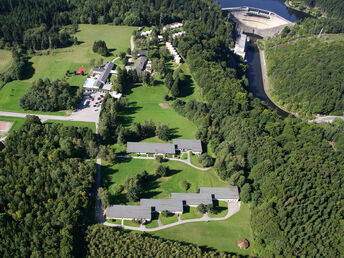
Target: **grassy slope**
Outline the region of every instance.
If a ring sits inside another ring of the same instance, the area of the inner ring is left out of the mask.
[[[132,122],[142,122],[143,120],[147,120],[152,119],[153,122],[158,123],[168,124],[171,131],[171,138],[179,138],[194,139],[197,128],[192,122],[178,114],[171,106],[166,109],[159,106],[160,103],[167,103],[163,98],[167,91],[166,87],[162,84],[157,84],[159,85],[149,87],[139,86],[131,89],[130,95],[126,94],[130,105],[129,106],[128,111],[125,115],[125,121],[121,121],[127,126],[131,126]]]
[[[220,180],[213,169],[206,171],[199,171],[183,163],[176,161],[169,161],[162,164],[169,166],[172,171],[171,176],[158,179],[154,182],[147,184],[147,190],[148,192],[145,197],[150,198],[170,198],[170,193],[175,192],[185,192],[180,183],[186,180],[191,184],[190,189],[187,191],[191,193],[197,191],[199,187],[221,187],[226,186],[226,183]],[[154,174],[155,169],[158,167],[159,163],[153,160],[123,159],[119,159],[117,164],[102,168],[102,186],[108,186],[110,193],[114,194],[112,190],[116,184],[124,184],[126,177],[130,177],[145,170],[150,174]]]
[[[245,255],[250,255],[252,247],[242,251],[237,245],[238,238],[247,238],[251,244],[252,242],[252,234],[249,221],[250,221],[250,212],[247,205],[242,204],[239,212],[228,219],[224,221],[214,221],[206,222],[188,223],[151,233],[152,235],[164,238],[196,244],[198,245],[216,249],[222,251],[232,252]]]
[[[106,61],[111,60],[121,51],[125,51],[130,45],[130,37],[132,33],[136,28],[135,27],[102,25],[79,25],[79,31],[76,35],[78,39],[81,43],[79,45],[66,48],[53,50],[50,55],[34,56],[29,61],[32,66],[31,72],[27,72],[32,75],[29,79],[21,81],[16,81],[6,84],[4,88],[0,92],[0,110],[19,112],[34,112],[22,110],[19,105],[19,100],[30,86],[32,82],[40,78],[61,79],[63,78],[67,70],[74,71],[80,66],[86,67],[88,72],[90,67],[89,62],[93,58],[97,61],[101,56],[92,52],[92,45],[95,40],[104,40],[111,51],[112,56],[102,58]],[[67,80],[74,86],[81,86],[86,77],[75,76]],[[58,112],[54,112],[49,114],[62,115],[65,113]]]
[[[12,53],[10,51],[6,50],[4,50],[0,49],[0,74],[5,71],[11,66],[12,60]]]
[[[47,123],[61,123],[67,126],[82,127],[87,127],[91,129],[94,133],[96,132],[96,128],[95,123],[91,122],[86,122],[70,121],[51,120],[48,120],[44,122]]]

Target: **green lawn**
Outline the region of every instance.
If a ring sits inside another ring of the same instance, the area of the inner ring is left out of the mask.
[[[16,112],[34,113],[31,111],[25,111],[19,107],[19,99],[25,94],[26,90],[30,87],[32,82],[40,78],[63,79],[67,70],[74,71],[80,66],[86,67],[88,72],[90,68],[89,61],[94,58],[97,62],[101,57],[105,61],[112,60],[119,52],[124,51],[130,46],[130,36],[137,27],[102,25],[88,25],[84,24],[79,26],[79,32],[75,34],[81,44],[66,48],[51,50],[48,55],[48,51],[42,51],[41,54],[33,57],[29,60],[29,66],[26,71],[28,78],[25,80],[12,82],[7,84],[0,91],[0,110]],[[93,53],[92,48],[94,40],[104,40],[111,52],[110,57],[102,57],[98,54]],[[72,76],[66,80],[73,86],[81,86],[85,80],[85,76]],[[50,114],[60,115],[64,115],[64,112],[50,112]],[[40,114],[45,112],[36,112]]]
[[[11,65],[12,61],[12,55],[11,51],[0,49],[0,74],[7,70]]]
[[[191,243],[201,246],[217,249],[219,251],[224,251],[231,252],[243,255],[251,255],[252,246],[245,250],[241,250],[237,245],[238,239],[245,238],[249,240],[250,244],[252,244],[252,234],[250,226],[250,211],[247,205],[242,204],[239,212],[228,219],[223,221],[214,221],[206,222],[188,223],[161,230],[155,232],[151,232],[152,235],[162,237],[162,238]]]
[[[185,63],[184,63],[180,65],[180,69],[184,72],[185,76],[185,80],[181,88],[181,99],[185,101],[187,101],[190,99],[194,99],[198,101],[202,102],[202,97],[200,93],[200,90],[193,78],[191,74],[190,70],[187,64]]]
[[[198,167],[202,167],[200,168],[204,167],[198,160],[198,156],[194,154],[190,153],[190,160],[192,164]]]
[[[158,227],[158,221],[155,219],[151,220],[153,221],[148,222],[145,224],[146,228],[154,228]]]
[[[144,198],[170,198],[170,194],[173,192],[185,192],[180,182],[187,181],[191,184],[189,190],[186,192],[195,193],[201,187],[222,187],[227,186],[226,182],[220,180],[215,171],[212,169],[205,171],[201,171],[193,168],[183,163],[176,161],[169,161],[162,164],[170,167],[171,172],[171,176],[156,179],[156,178],[152,176],[150,182],[146,184]],[[118,159],[116,164],[112,166],[111,165],[102,167],[102,186],[108,188],[111,194],[114,194],[113,189],[118,184],[124,184],[126,177],[131,177],[136,174],[140,173],[145,169],[149,174],[153,175],[156,168],[161,164],[154,160],[124,159]],[[121,202],[124,200],[116,200]]]
[[[215,213],[213,214],[209,214],[209,217],[225,217],[227,215],[228,211],[228,204],[226,202],[222,201],[214,201],[214,205]]]
[[[184,220],[199,218],[200,218],[204,215],[198,212],[196,207],[192,207],[186,206],[184,208],[183,214],[181,215],[181,219]]]
[[[107,219],[106,221],[113,224],[121,225],[121,220]]]
[[[25,122],[26,118],[10,117],[0,116],[0,121],[8,121],[13,122],[13,124],[10,130],[8,131],[10,132],[20,129],[20,128]]]
[[[48,120],[44,122],[47,123],[61,123],[67,126],[82,127],[87,127],[91,129],[95,134],[96,131],[96,127],[95,123],[91,122],[86,122],[72,121],[68,121],[52,120]]]
[[[124,225],[129,226],[136,227],[140,227],[140,224],[136,222],[129,220],[124,220]]]
[[[178,220],[178,215],[176,214],[170,214],[166,217],[165,217],[161,215],[159,216],[160,218],[161,223],[164,225],[165,225],[177,222]]]

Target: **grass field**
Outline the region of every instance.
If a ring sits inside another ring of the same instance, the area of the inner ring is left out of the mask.
[[[95,134],[96,131],[96,127],[95,123],[91,122],[86,122],[72,121],[68,121],[52,120],[48,120],[44,122],[47,123],[61,123],[67,126],[82,127],[87,127],[91,129]]]
[[[149,222],[147,222],[145,226],[147,227],[145,228],[154,228],[158,227],[158,223],[157,219],[153,219]]]
[[[18,130],[25,122],[26,118],[10,117],[0,116],[0,121],[8,121],[13,122],[13,124],[10,130],[8,131],[10,132]]]
[[[139,226],[141,225],[136,222],[129,220],[124,220],[124,223],[123,224],[127,226],[137,227],[141,227]]]
[[[182,216],[181,214],[181,219],[184,220],[199,218],[200,218],[204,215],[198,212],[196,207],[193,207],[185,206],[183,212]]]
[[[228,219],[223,221],[214,221],[206,222],[188,223],[157,231],[150,234],[164,238],[196,244],[204,247],[216,249],[219,251],[224,251],[231,252],[243,255],[251,255],[252,246],[245,250],[241,250],[237,245],[238,238],[246,238],[252,244],[252,234],[250,226],[250,211],[247,205],[243,204],[242,203],[240,211]]]
[[[162,164],[169,166],[171,171],[170,176],[156,179],[156,178],[152,176],[152,180],[146,184],[145,194],[141,198],[170,198],[170,194],[173,192],[186,192],[183,188],[181,184],[182,181],[187,181],[190,183],[190,187],[187,192],[196,193],[199,187],[223,187],[227,185],[224,181],[221,181],[214,170],[212,169],[205,171],[200,171],[178,161],[169,161]],[[113,188],[118,184],[123,184],[127,177],[131,177],[136,174],[140,173],[145,169],[149,174],[153,175],[156,169],[159,165],[158,161],[152,160],[126,159],[118,159],[117,165],[102,166],[102,186],[108,188],[111,194],[114,194]],[[117,198],[117,202],[124,202],[124,199]]]
[[[0,74],[7,70],[11,65],[12,61],[12,53],[10,51],[6,50],[4,50],[0,49]]]
[[[32,82],[40,78],[59,79],[63,79],[67,70],[74,71],[80,66],[86,67],[88,72],[90,68],[89,61],[94,58],[96,62],[101,58],[105,61],[112,60],[119,52],[127,50],[130,46],[130,36],[137,27],[102,25],[79,25],[79,32],[75,34],[81,44],[66,48],[51,50],[48,55],[48,51],[41,51],[42,55],[33,56],[29,61],[29,65],[26,72],[28,78],[25,80],[12,82],[7,84],[0,91],[0,110],[16,112],[34,113],[31,111],[25,111],[19,107],[19,99],[25,94],[26,90],[30,87]],[[105,58],[92,52],[92,47],[94,40],[104,40],[111,52],[110,56]],[[81,86],[85,79],[83,76],[73,76],[66,80],[73,86]],[[64,115],[64,112],[50,112],[50,114],[60,115]]]
[[[177,138],[194,139],[197,128],[193,123],[186,118],[180,115],[170,106],[166,105],[167,103],[164,99],[164,97],[167,93],[167,88],[160,82],[158,85],[147,87],[139,85],[130,89],[130,91],[125,93],[128,99],[129,105],[125,114],[121,117],[123,125],[130,127],[133,122],[140,122],[151,119],[155,123],[169,124],[170,134],[171,138]],[[165,102],[165,106],[160,105]]]
[[[215,213],[213,214],[209,214],[209,217],[223,217],[227,215],[228,211],[228,204],[226,202],[222,201],[214,201],[214,205]]]
[[[176,214],[170,214],[169,216],[165,217],[161,215],[159,216],[160,218],[161,223],[164,225],[165,225],[177,222],[178,220],[178,215]]]

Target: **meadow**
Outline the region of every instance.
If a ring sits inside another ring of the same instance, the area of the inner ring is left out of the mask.
[[[10,51],[6,50],[0,49],[0,74],[7,70],[11,65],[12,61],[12,53]]]
[[[41,51],[31,58],[26,71],[27,79],[19,81],[14,81],[5,85],[0,91],[0,110],[7,111],[29,113],[35,113],[31,111],[24,111],[19,105],[19,99],[25,94],[26,90],[30,87],[32,82],[38,79],[48,78],[52,80],[59,79],[63,79],[67,70],[74,71],[80,66],[86,67],[88,72],[91,67],[90,60],[94,58],[97,65],[98,60],[111,61],[119,52],[126,51],[130,46],[130,38],[136,27],[103,25],[94,25],[84,24],[79,26],[79,31],[74,35],[78,38],[79,44],[69,47],[47,51]],[[92,47],[95,40],[104,40],[110,50],[110,56],[106,57],[102,57],[92,51]],[[65,79],[73,86],[81,86],[85,80],[85,76],[72,76]],[[60,115],[65,115],[65,112],[49,112],[49,114]],[[44,114],[45,112],[36,112]],[[1,62],[0,65],[1,70]]]
[[[181,192],[196,193],[200,187],[224,187],[228,185],[227,183],[221,180],[213,169],[205,171],[201,171],[187,165],[178,161],[168,161],[163,163],[163,165],[167,166],[171,169],[169,176],[160,178],[151,177],[152,179],[146,185],[145,193],[143,198],[170,198],[170,194],[173,192]],[[115,165],[105,164],[102,167],[102,186],[107,187],[113,196],[116,185],[124,184],[127,177],[131,177],[146,170],[148,174],[153,175],[156,169],[160,164],[155,160],[125,159],[118,159]],[[184,181],[190,182],[190,188],[186,191],[183,187],[182,182]],[[124,198],[116,198],[116,202],[124,202]]]
[[[250,212],[249,207],[245,204],[241,204],[240,211],[228,219],[223,221],[212,221],[206,222],[188,223],[180,225],[150,233],[150,234],[167,239],[191,243],[207,248],[212,248],[221,251],[236,253],[242,255],[251,255],[252,246],[245,250],[241,250],[237,245],[238,238],[246,238],[251,244],[253,239],[250,224]]]

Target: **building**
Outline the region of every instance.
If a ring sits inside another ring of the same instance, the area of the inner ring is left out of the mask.
[[[147,52],[143,50],[139,50],[137,53],[138,57],[143,56],[147,56]]]
[[[84,75],[86,71],[86,68],[82,67],[79,67],[75,74],[78,75]]]
[[[180,31],[182,32],[179,32],[172,34],[172,38],[174,39],[185,34],[185,31]]]
[[[112,91],[108,93],[112,96],[112,97],[116,99],[120,99],[122,97],[122,93],[120,93],[116,91]]]
[[[184,206],[187,206],[196,207],[201,204],[207,205],[213,203],[213,200],[210,194],[206,193],[171,193],[171,199],[176,200],[181,200]]]
[[[141,32],[140,35],[141,37],[145,37],[149,36],[152,32],[152,30],[147,30],[149,31]]]
[[[115,74],[115,71],[112,70],[114,66],[114,63],[110,62],[107,62],[104,67],[96,67],[92,69],[93,75],[92,77],[87,79],[84,84],[83,87],[88,88],[94,88],[99,89],[103,87],[106,83],[107,79],[108,79],[110,74]]]
[[[150,221],[152,216],[151,208],[147,206],[122,205],[111,205],[113,206],[109,206],[106,210],[106,218],[109,219],[114,219],[133,220]]]
[[[177,150],[182,151],[192,151],[193,154],[200,155],[202,152],[202,144],[200,140],[181,139],[173,139],[173,144],[175,145]]]
[[[168,199],[141,199],[140,201],[140,205],[142,206],[151,207],[152,211],[152,212],[156,212],[160,213],[165,210],[169,212],[170,213],[178,214],[182,214],[183,212],[183,204],[180,200]]]
[[[175,23],[173,24],[167,25],[163,27],[163,31],[166,32],[164,31],[176,29],[182,27],[183,27],[183,23]]]
[[[180,63],[181,59],[179,55],[175,49],[170,42],[166,42],[166,46],[170,53],[173,57],[175,62],[178,63]]]
[[[132,142],[127,142],[127,148],[126,152],[128,153],[147,154],[160,154],[164,155],[169,154],[175,154],[175,148],[174,144],[160,143],[152,143]]]
[[[236,42],[234,50],[234,53],[240,56],[244,59],[246,58],[247,42],[247,35],[242,33],[241,32],[240,37]]]
[[[239,194],[238,187],[236,186],[229,186],[227,187],[222,187],[224,188],[216,187],[217,188],[211,187],[201,187],[200,189],[200,193],[203,194],[210,194],[213,200],[216,200],[230,202],[238,202],[239,200]]]
[[[142,71],[144,70],[148,60],[147,56],[143,56],[143,55],[138,57],[136,62],[132,69],[132,70],[136,70],[138,76],[141,76]]]

